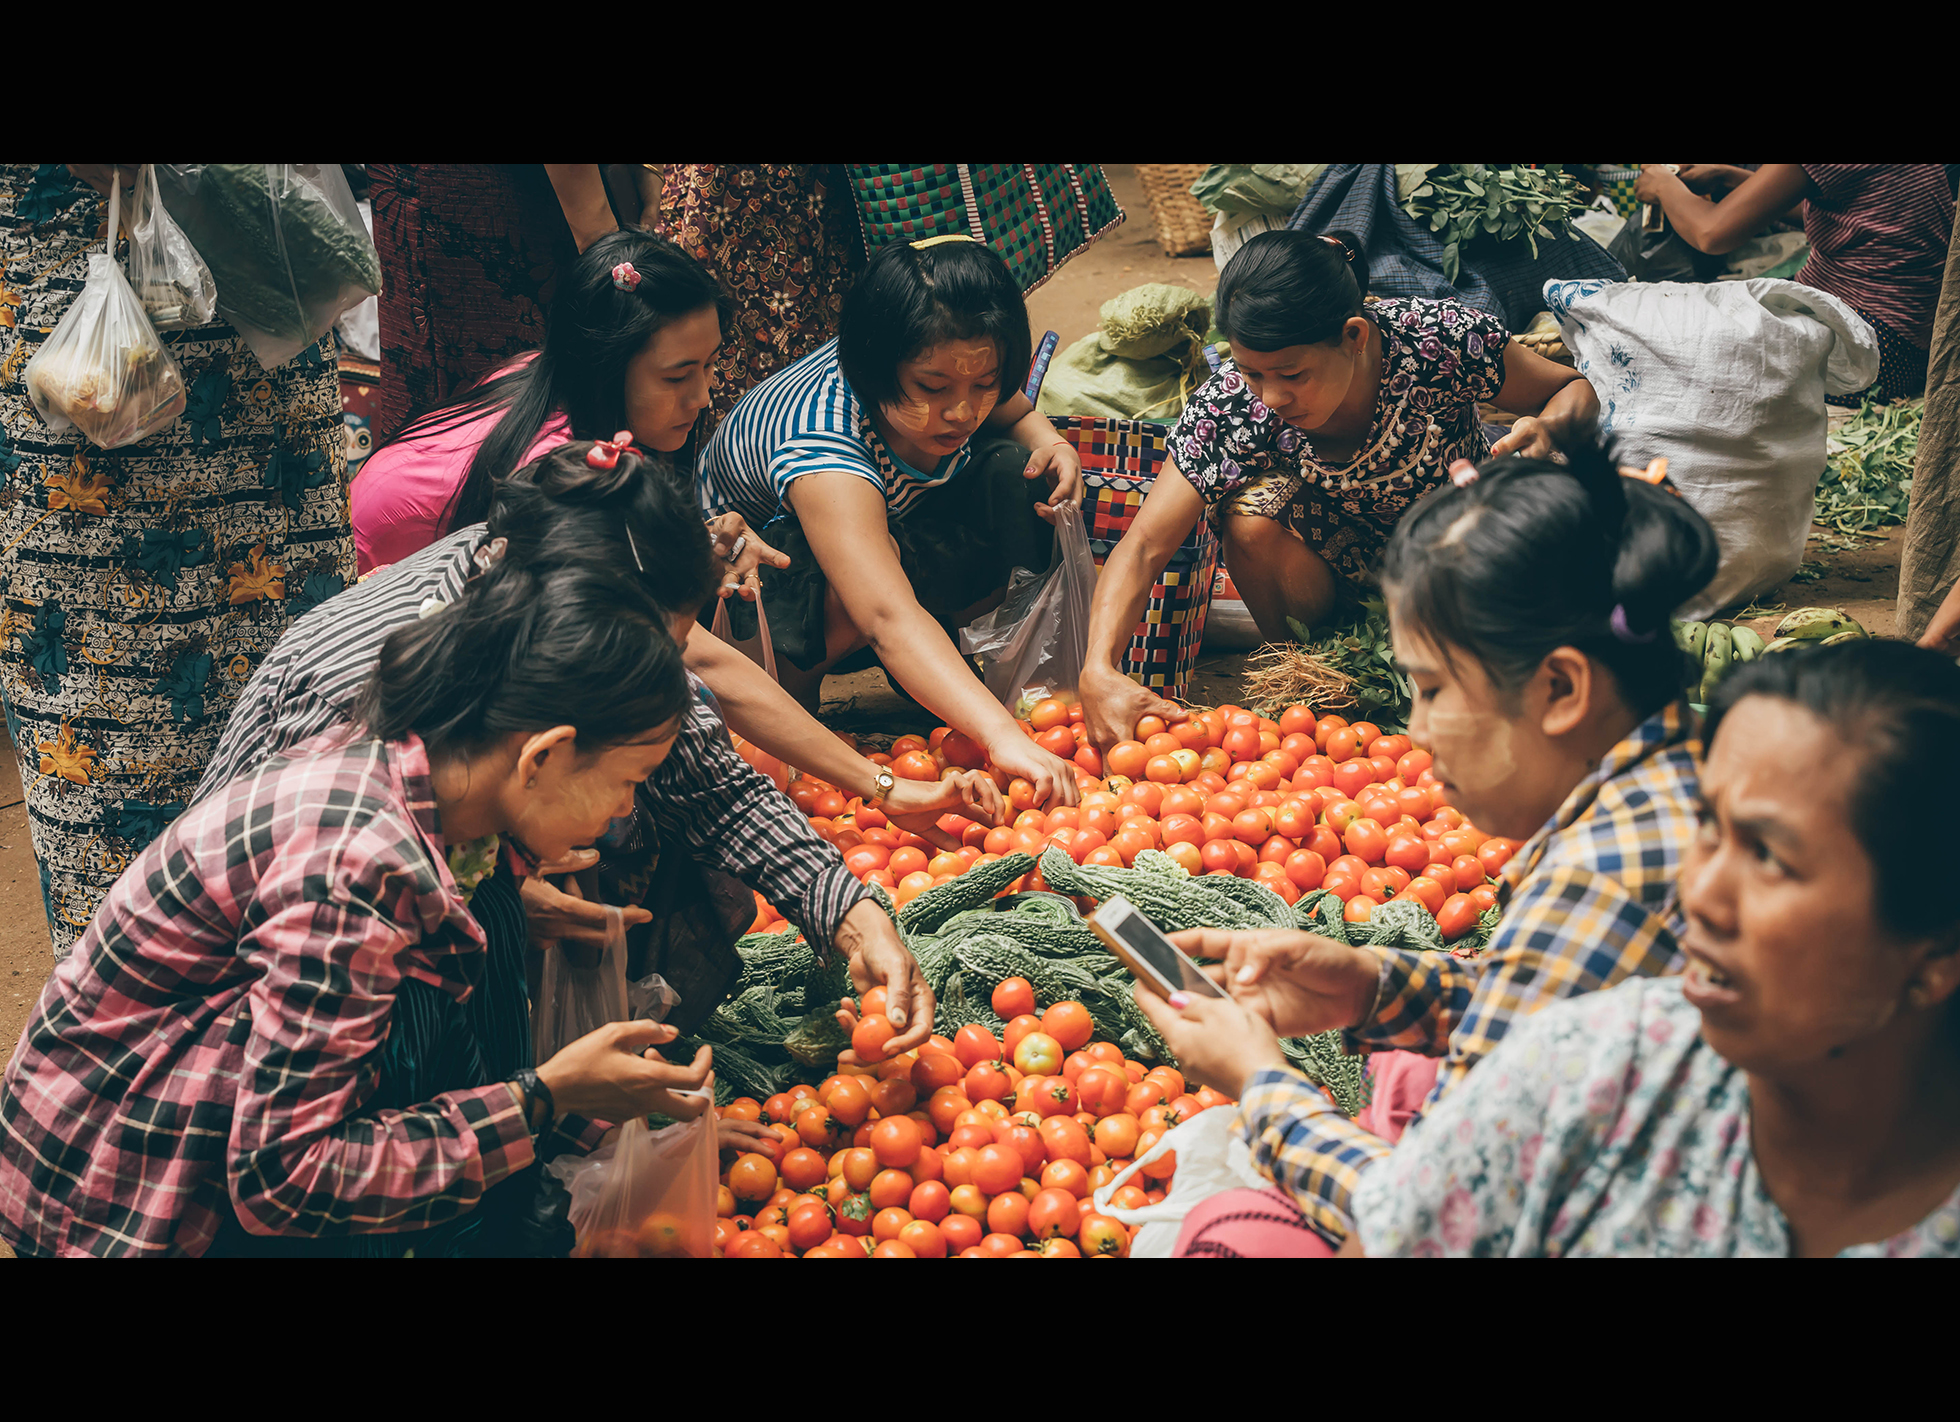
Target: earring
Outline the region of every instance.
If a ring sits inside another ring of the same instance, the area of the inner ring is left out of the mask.
[[[1916,1010],[1922,1010],[1929,1005],[1930,993],[1924,985],[1916,983],[1908,988],[1906,996],[1909,1005]]]
[[[535,788],[536,783],[535,776],[527,780],[527,788]]]

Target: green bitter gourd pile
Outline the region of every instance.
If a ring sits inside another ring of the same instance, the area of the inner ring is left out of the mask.
[[[1133,978],[1066,904],[1051,898],[1026,898],[1009,911],[994,911],[992,899],[1036,864],[1020,852],[978,867],[895,910],[882,889],[872,888],[918,962],[938,1002],[935,1030],[949,1038],[963,1025],[976,1022],[999,1036],[1005,1025],[989,1005],[994,987],[1006,977],[1023,976],[1033,985],[1039,1010],[1066,999],[1086,1005],[1099,1033],[1139,1061],[1174,1063],[1175,1059],[1132,999]],[[834,1019],[839,999],[853,991],[844,963],[819,966],[811,948],[793,932],[749,935],[736,945],[744,970],[729,998],[692,1037],[673,1044],[667,1054],[681,1061],[705,1042],[713,1047],[719,1102],[745,1095],[761,1100],[798,1082],[828,1076],[849,1039]],[[1301,928],[1344,943],[1473,954],[1485,945],[1497,921],[1496,910],[1484,915],[1476,930],[1447,949],[1432,916],[1413,900],[1394,900],[1377,908],[1367,923],[1347,924],[1340,898],[1323,890],[1307,893],[1294,906],[1254,881],[1222,875],[1192,876],[1165,854],[1145,850],[1130,869],[1078,864],[1051,846],[1039,861],[1042,875],[1055,892],[1101,901],[1119,892],[1168,933],[1191,928]],[[1345,1054],[1338,1031],[1281,1041],[1286,1057],[1353,1115],[1367,1103],[1365,1058]]]

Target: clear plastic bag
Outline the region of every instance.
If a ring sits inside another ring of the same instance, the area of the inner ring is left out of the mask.
[[[54,430],[74,429],[105,450],[133,444],[173,422],[185,410],[186,392],[180,369],[168,353],[111,253],[90,254],[84,288],[23,371],[30,398],[42,419]],[[109,220],[111,247],[119,220],[120,186],[112,183]]]
[[[1258,1173],[1245,1142],[1234,1129],[1237,1107],[1214,1105],[1172,1128],[1150,1149],[1092,1194],[1095,1208],[1127,1225],[1141,1226],[1131,1244],[1131,1258],[1170,1258],[1186,1215],[1199,1202],[1225,1190],[1269,1187],[1271,1183]],[[1128,1210],[1109,1203],[1117,1190],[1130,1183],[1143,1166],[1174,1152],[1177,1159],[1169,1195],[1159,1203]]]
[[[1003,605],[971,623],[959,633],[962,651],[981,658],[985,684],[1006,707],[1015,708],[1023,701],[1072,692],[1076,687],[1086,655],[1086,640],[1097,572],[1078,508],[1066,504],[1057,509],[1055,550],[1046,573],[1037,576],[1024,569],[1016,569]]]
[[[759,593],[753,604],[758,626],[758,638],[751,643],[738,642],[733,636],[728,608],[729,599],[718,599],[710,631],[713,636],[755,660],[772,681],[780,681],[767,618]],[[773,783],[778,790],[787,790],[789,771],[782,761],[754,744],[733,733],[731,727],[731,738],[738,755]]]
[[[621,908],[609,905],[608,939],[598,951],[582,945],[555,944],[544,953],[540,989],[531,1011],[535,1062],[546,1063],[562,1048],[605,1025],[630,1020],[632,1015],[626,972],[627,944]]]
[[[217,286],[217,308],[268,370],[284,363],[328,332],[342,313],[382,290],[378,257],[346,178],[337,164],[165,164],[157,167],[164,202],[209,268]]]
[[[209,269],[162,204],[153,163],[143,163],[131,207],[129,230],[129,279],[137,297],[157,331],[199,328],[213,320],[217,291]]]
[[[574,1258],[713,1258],[719,1162],[715,1115],[704,1103],[704,1110],[693,1120],[651,1131],[644,1117],[625,1122],[614,1141],[585,1157],[562,1157],[546,1168],[570,1191],[569,1217],[577,1237]]]

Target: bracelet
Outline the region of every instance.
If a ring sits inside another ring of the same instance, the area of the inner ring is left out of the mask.
[[[519,1069],[513,1078],[523,1098],[527,1128],[533,1137],[540,1135],[556,1117],[555,1101],[550,1090],[533,1068]],[[542,1107],[542,1117],[538,1112]]]

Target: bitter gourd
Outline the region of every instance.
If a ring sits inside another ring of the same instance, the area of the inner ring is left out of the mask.
[[[1040,957],[1002,934],[978,933],[962,938],[955,950],[962,966],[987,984],[990,997],[992,987],[1008,977],[1023,977],[1032,984],[1038,1005],[1043,1007],[1096,990],[1096,976],[1069,962]]]
[[[1366,1105],[1367,1089],[1365,1058],[1345,1055],[1338,1030],[1312,1036],[1280,1039],[1281,1051],[1302,1073],[1325,1088],[1344,1112],[1352,1118]]]
[[[977,865],[949,881],[921,894],[900,910],[897,921],[902,930],[912,933],[933,933],[956,914],[983,906],[1016,879],[1034,867],[1034,861],[1029,855],[1017,851],[988,864]]]
[[[1167,933],[1197,927],[1252,928],[1264,926],[1254,913],[1221,894],[1204,892],[1193,879],[1175,880],[1164,874],[1105,866],[1076,865],[1067,854],[1051,845],[1041,859],[1041,873],[1050,885],[1067,894],[1089,896],[1100,902],[1119,893]]]
[[[1265,927],[1292,927],[1294,910],[1278,893],[1251,879],[1221,874],[1207,874],[1193,878],[1191,882],[1197,889],[1231,900],[1241,907],[1259,916]]]

